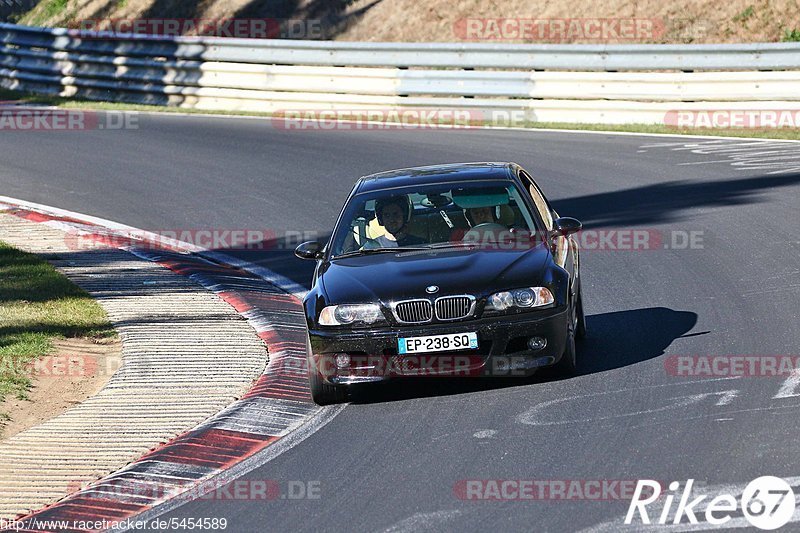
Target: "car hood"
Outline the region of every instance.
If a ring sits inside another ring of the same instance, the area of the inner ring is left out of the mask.
[[[536,286],[543,277],[543,268],[550,255],[547,245],[541,244],[525,250],[442,250],[427,252],[408,252],[386,253],[337,259],[325,264],[320,271],[322,288],[329,304],[370,302],[378,300],[386,303],[392,300],[427,296],[426,288],[432,285],[439,286],[438,296],[457,294],[471,294],[478,297],[500,290],[517,287]]]

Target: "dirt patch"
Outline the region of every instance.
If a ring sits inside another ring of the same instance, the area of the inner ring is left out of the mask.
[[[0,405],[0,413],[8,413],[10,420],[0,422],[0,442],[57,416],[100,391],[114,373],[122,364],[120,340],[104,340],[100,342],[83,339],[54,340],[55,353],[37,360],[31,367],[34,386],[28,394],[29,398],[23,400],[13,397],[7,397]]]

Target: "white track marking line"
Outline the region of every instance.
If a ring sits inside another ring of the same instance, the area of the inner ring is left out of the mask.
[[[688,151],[694,154],[701,155],[722,156],[728,158],[723,160],[698,161],[677,163],[677,166],[708,165],[721,163],[727,164],[741,171],[765,171],[769,175],[794,173],[800,171],[800,149],[770,140],[746,142],[735,142],[728,140],[713,140],[704,142],[679,142],[657,143],[639,146],[639,152],[646,152],[650,149],[667,149],[671,151]]]

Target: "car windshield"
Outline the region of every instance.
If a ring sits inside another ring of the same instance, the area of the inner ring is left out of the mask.
[[[357,195],[347,204],[332,240],[332,257],[365,253],[377,253],[399,249],[465,248],[492,243],[531,243],[531,236],[536,234],[536,224],[519,191],[514,184],[506,181],[496,182],[483,181],[420,185],[399,189],[381,190]]]

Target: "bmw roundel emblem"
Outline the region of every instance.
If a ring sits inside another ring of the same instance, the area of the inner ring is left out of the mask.
[[[426,292],[429,294],[434,294],[438,292],[439,291],[439,287],[435,285],[431,285],[426,288]]]

